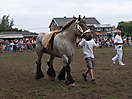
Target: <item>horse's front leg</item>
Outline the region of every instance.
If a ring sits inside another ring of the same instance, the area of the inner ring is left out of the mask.
[[[44,77],[44,75],[41,69],[41,63],[42,65],[41,60],[43,53],[37,53],[38,55],[37,61],[36,62],[37,66],[36,75],[36,79],[40,79],[40,78]]]
[[[47,63],[49,68],[48,67],[47,73],[50,78],[51,76],[51,78],[56,76],[55,70],[53,66],[53,63],[54,57],[50,56],[50,57]]]
[[[65,80],[65,76],[66,70],[64,65],[60,72],[58,76],[59,81]]]
[[[64,79],[65,73],[67,74],[66,81],[66,85],[73,84],[74,84],[74,81],[71,74],[71,70],[70,65],[71,59],[69,58],[65,55],[64,54],[62,58],[63,60],[64,66],[61,71],[59,75],[59,78]]]
[[[66,63],[66,72],[67,74],[66,85],[73,84],[74,84],[74,81],[71,75],[71,71],[70,64],[68,63]]]

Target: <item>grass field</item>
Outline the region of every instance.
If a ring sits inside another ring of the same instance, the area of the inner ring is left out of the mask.
[[[84,81],[82,77],[82,73],[86,70],[86,66],[85,62],[83,58],[82,49],[79,48],[77,49],[72,62],[71,65],[72,74],[76,84],[75,87],[69,86],[64,84],[66,83],[62,82],[59,82],[56,76],[55,81],[51,81],[47,75],[46,73],[47,67],[46,60],[47,62],[48,56],[49,55],[45,55],[44,54],[42,63],[43,61],[42,67],[44,74],[45,77],[43,79],[37,80],[35,78],[36,65],[35,63],[36,59],[36,55],[35,51],[20,52],[0,53],[0,99],[132,99],[132,47],[125,47],[124,50],[123,60],[126,65],[124,66],[119,66],[118,63],[115,65],[112,64],[111,59],[116,53],[113,47],[110,48],[94,49],[95,55],[95,62],[94,75],[96,79],[96,84],[92,84],[90,79],[90,77],[88,81]],[[56,58],[54,62],[55,69],[57,74],[58,74],[62,66],[62,62],[60,58]]]

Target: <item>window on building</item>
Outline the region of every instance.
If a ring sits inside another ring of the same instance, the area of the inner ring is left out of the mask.
[[[56,24],[57,23],[54,23],[54,27]]]
[[[113,29],[111,28],[105,28],[105,31],[111,31]]]
[[[96,28],[96,31],[101,31],[101,28]]]
[[[105,28],[102,28],[102,31],[105,31]]]

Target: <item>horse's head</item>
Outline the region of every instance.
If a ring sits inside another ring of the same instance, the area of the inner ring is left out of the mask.
[[[93,32],[89,29],[88,28],[86,22],[85,17],[81,18],[80,14],[79,17],[76,21],[76,31],[78,32],[76,32],[78,36],[82,36],[81,37],[86,39],[87,40],[91,40],[93,37]]]

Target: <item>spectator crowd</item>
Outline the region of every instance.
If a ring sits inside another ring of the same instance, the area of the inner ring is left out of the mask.
[[[24,39],[20,39],[10,40],[0,40],[0,52],[13,52],[24,51],[28,51],[35,50],[36,40],[32,38],[31,39],[25,38]],[[94,39],[95,41],[98,45],[103,45],[101,44],[105,43],[104,46],[105,47],[109,47],[114,46],[114,42],[113,44],[114,38],[109,39],[107,38],[100,38],[102,37]],[[123,38],[124,46],[132,46],[132,37],[125,37]],[[78,38],[76,42],[78,43],[79,39]],[[107,43],[106,41],[107,39]]]
[[[13,40],[0,40],[0,52],[11,52],[24,51],[28,51],[36,49],[35,48],[36,40],[34,39],[17,39]]]
[[[94,38],[94,40],[99,46],[101,45],[105,46],[103,47],[110,47],[114,46],[114,37],[110,38],[105,38],[99,37],[101,38]],[[124,42],[123,46],[132,46],[132,37],[124,37],[123,40],[123,44]],[[77,41],[77,44],[80,40],[81,39],[77,39],[76,43]],[[105,45],[103,45],[103,44],[104,44]]]

